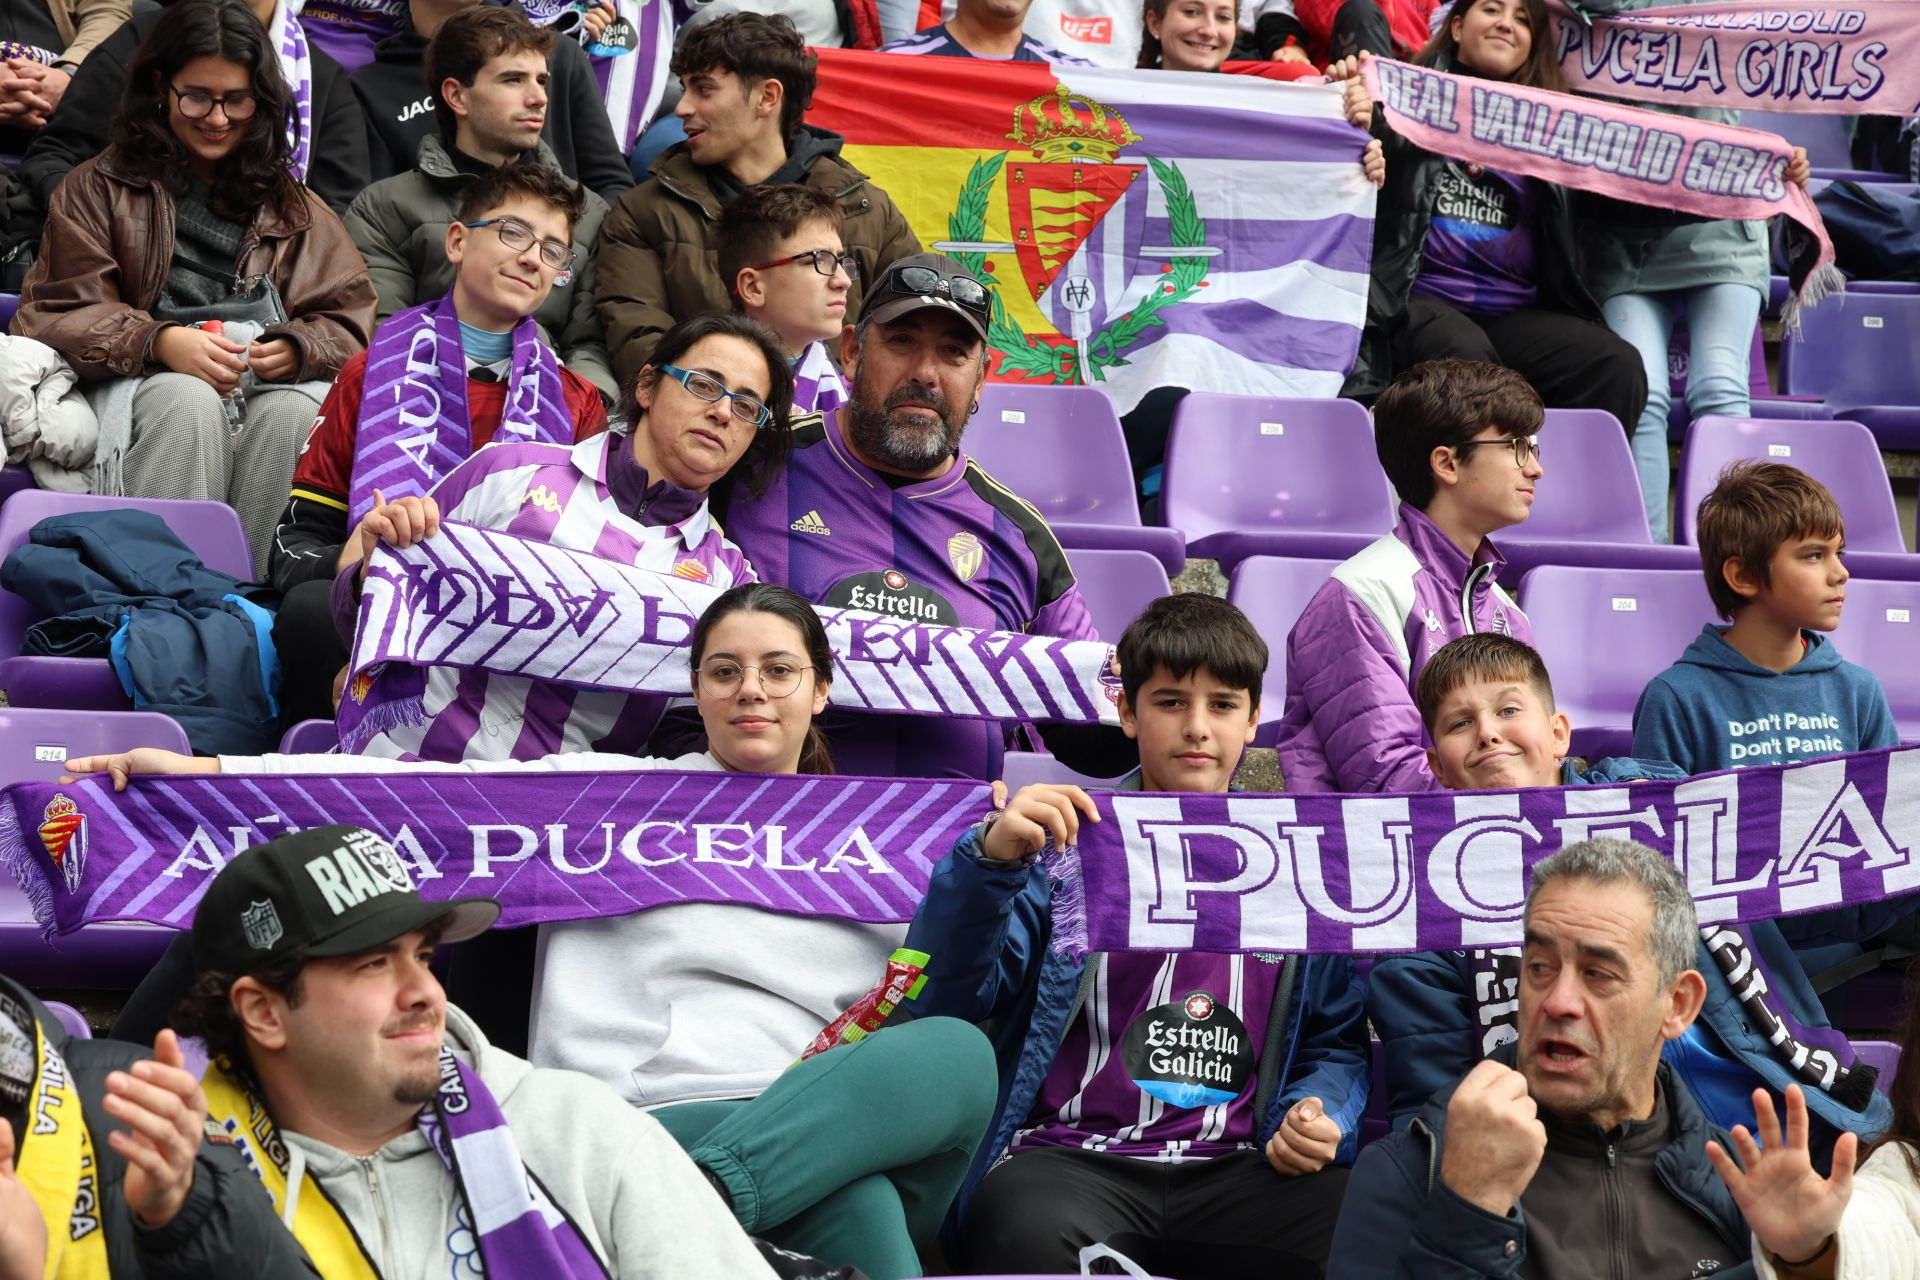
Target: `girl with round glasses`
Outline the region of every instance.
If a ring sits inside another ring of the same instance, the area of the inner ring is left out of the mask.
[[[679,904],[632,915],[541,926],[537,965],[498,976],[532,985],[531,1053],[535,1064],[583,1070],[651,1112],[725,1190],[745,1230],[837,1265],[853,1264],[877,1280],[922,1275],[921,1253],[933,1240],[992,1113],[998,1075],[987,1039],[967,1023],[942,1017],[906,1022],[788,1068],[817,1032],[868,989],[905,938],[905,925],[871,925],[721,904]],[[68,761],[74,773],[110,772],[118,788],[133,774],[553,770],[830,774],[834,765],[814,721],[831,692],[832,654],[814,607],[786,588],[757,584],[730,588],[701,614],[688,652],[693,697],[708,736],[708,750],[670,760],[588,752],[521,762],[417,763],[347,756],[192,757],[151,749]],[[507,1013],[496,982],[484,1007],[464,998],[461,951],[453,952],[454,1001],[468,1014]],[[135,1001],[166,1005],[186,979],[153,979]],[[888,1122],[874,1109],[878,1099],[906,1100],[912,1120]]]
[[[166,498],[212,498],[236,507],[262,572],[297,455],[330,380],[371,337],[376,299],[362,260],[337,217],[289,175],[288,94],[264,28],[240,0],[186,0],[165,12],[131,62],[107,152],[75,169],[53,196],[39,258],[25,280],[15,331],[60,351],[86,385],[101,430],[92,480],[94,492]]]

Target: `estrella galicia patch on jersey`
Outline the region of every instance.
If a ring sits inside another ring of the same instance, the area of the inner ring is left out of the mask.
[[[858,574],[844,578],[830,588],[820,603],[824,606],[868,610],[919,623],[953,625],[958,617],[953,605],[944,597],[922,585],[913,582],[900,570],[891,568],[884,571]]]
[[[1121,1056],[1129,1076],[1139,1088],[1170,1106],[1185,1109],[1224,1104],[1243,1094],[1254,1079],[1254,1051],[1246,1026],[1234,1012],[1207,992],[1192,992],[1181,1001],[1149,1008],[1128,1027],[1121,1040]]]

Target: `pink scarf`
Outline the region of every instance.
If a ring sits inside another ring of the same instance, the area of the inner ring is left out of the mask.
[[[1375,59],[1364,66],[1366,85],[1393,130],[1422,149],[1459,160],[1628,201],[1681,210],[1715,219],[1765,219],[1781,213],[1790,218],[1788,244],[1794,291],[1782,312],[1788,326],[1797,325],[1798,309],[1844,287],[1820,214],[1805,189],[1785,181],[1783,174],[1792,157],[1791,147],[1775,135],[1610,103]]]

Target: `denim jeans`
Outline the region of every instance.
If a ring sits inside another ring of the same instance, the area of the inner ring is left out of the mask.
[[[1656,542],[1667,542],[1670,476],[1667,426],[1671,397],[1667,355],[1677,305],[1684,305],[1689,339],[1689,362],[1684,394],[1690,419],[1710,414],[1746,416],[1750,409],[1750,355],[1762,299],[1759,291],[1745,284],[1718,284],[1654,294],[1619,294],[1605,301],[1602,312],[1609,328],[1639,351],[1647,374],[1648,398],[1632,443],[1650,527]]]

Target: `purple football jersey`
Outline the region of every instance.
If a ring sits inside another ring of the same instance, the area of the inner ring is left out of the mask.
[[[1062,549],[1040,514],[961,454],[949,470],[933,480],[908,482],[876,472],[854,458],[842,435],[836,414],[796,429],[792,456],[782,475],[757,499],[735,492],[723,516],[727,535],[747,556],[762,581],[783,584],[819,604],[866,609],[922,623],[1048,635],[1074,640],[1099,638]],[[993,779],[999,776],[1005,731],[992,722],[924,716],[835,715],[831,703],[822,722],[841,773]]]
[[[1534,265],[1534,195],[1526,179],[1449,160],[1439,174],[1436,200],[1414,292],[1432,297],[1468,315],[1495,317],[1532,304],[1538,299]]]

